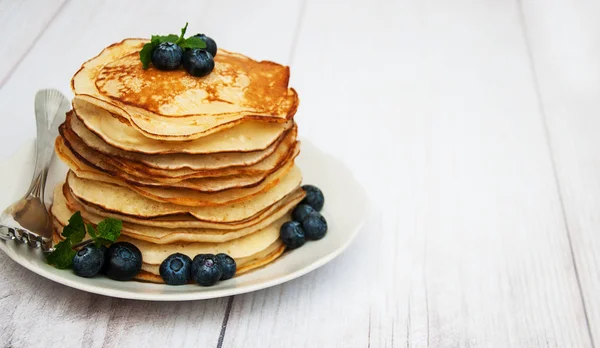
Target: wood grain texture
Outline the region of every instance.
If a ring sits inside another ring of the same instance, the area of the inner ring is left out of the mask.
[[[598,116],[600,112],[600,50],[600,25],[597,20],[597,15],[600,11],[600,3],[593,1],[582,1],[574,2],[558,0],[542,2],[528,0],[521,2],[531,48],[532,60],[539,86],[541,105],[545,118],[571,237],[575,259],[588,313],[589,324],[596,346],[600,344],[600,258],[600,178],[600,120]]]
[[[67,0],[25,0],[21,1],[7,0],[0,0],[0,30],[3,34],[2,44],[0,50],[0,89],[23,58],[37,42],[41,35],[61,10]]]
[[[292,83],[299,91],[303,103],[297,117],[301,133],[346,162],[367,187],[377,211],[355,244],[338,259],[301,279],[267,290],[235,297],[223,346],[300,347],[406,347],[591,347],[542,123],[515,3],[455,1],[412,2],[308,1],[292,67]]]
[[[29,272],[15,263],[2,253],[0,257],[0,262],[3,266],[0,275],[0,312],[4,324],[0,330],[0,347],[164,347],[170,345],[174,347],[215,347],[226,305],[226,299],[176,303],[164,303],[122,300],[87,293],[60,285]]]
[[[292,86],[300,92],[301,106],[297,116],[301,135],[346,163],[369,191],[375,210],[355,243],[338,259],[301,278],[273,288],[226,299],[183,303],[149,303],[106,298],[70,289],[28,272],[0,253],[0,321],[0,346],[125,347],[131,346],[258,347],[593,347],[592,335],[598,343],[600,323],[598,237],[598,157],[596,152],[598,76],[598,5],[586,0],[575,3],[563,0],[511,2],[505,1],[294,0],[285,2],[272,0],[189,1],[166,9],[159,0],[131,1],[68,1],[0,89],[2,155],[9,155],[34,133],[31,100],[39,87],[56,87],[69,94],[69,79],[82,63],[106,45],[124,38],[176,31],[188,20],[191,32],[203,30],[225,48],[292,65]],[[11,8],[10,17],[0,12],[0,28],[25,21],[31,13],[16,2],[0,0],[0,10]]]

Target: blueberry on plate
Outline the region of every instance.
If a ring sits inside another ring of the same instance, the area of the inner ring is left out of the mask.
[[[311,212],[315,212],[314,208],[307,204],[300,204],[293,209],[292,216],[293,220],[300,222]]]
[[[108,277],[115,280],[125,281],[130,280],[141,270],[142,264],[142,256],[140,250],[133,244],[126,242],[119,242],[111,245],[108,250],[106,256],[107,256],[105,272]]]
[[[315,186],[311,185],[304,185],[302,187],[306,193],[306,197],[301,201],[301,204],[306,204],[311,206],[317,211],[321,211],[323,207],[324,203],[324,197],[323,193],[320,189]]]
[[[213,70],[215,65],[214,63],[213,56],[207,51],[203,49],[189,49],[191,50],[186,50],[183,56],[183,65],[186,71],[193,76],[200,77],[206,76]]]
[[[226,280],[231,278],[235,275],[236,271],[236,263],[234,259],[228,255],[224,253],[220,253],[216,255],[217,259],[221,268],[222,274],[220,280]]]
[[[152,64],[159,70],[173,70],[178,68],[181,64],[183,55],[183,51],[181,47],[175,43],[169,42],[163,42],[156,46],[152,52],[151,57]]]
[[[191,278],[191,274],[192,262],[191,258],[186,255],[179,253],[175,253],[166,258],[161,264],[159,268],[159,272],[162,278],[166,284],[171,285],[180,285],[187,284]]]
[[[79,250],[74,257],[72,266],[75,274],[82,277],[92,277],[99,273],[103,266],[105,258],[105,249],[99,248],[93,245],[87,245]]]
[[[206,47],[205,50],[208,51],[214,58],[217,54],[217,45],[215,41],[211,38],[203,34],[197,34],[193,36],[202,39],[206,43]]]
[[[280,237],[283,243],[290,249],[295,249],[304,245],[305,241],[305,233],[299,221],[290,221],[283,224],[280,229]]]
[[[328,229],[326,220],[320,213],[315,211],[308,214],[302,221],[302,226],[307,240],[318,240],[324,237]]]
[[[195,256],[192,263],[192,277],[199,285],[204,286],[212,286],[220,280],[222,275],[222,271],[218,260],[216,256],[212,254],[200,254]]]

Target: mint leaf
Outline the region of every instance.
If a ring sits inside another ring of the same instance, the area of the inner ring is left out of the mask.
[[[73,244],[76,244],[82,241],[85,236],[85,228],[83,219],[79,211],[74,213],[69,220],[69,223],[63,228],[62,235],[67,239]]]
[[[93,239],[97,238],[97,233],[95,229],[93,224],[89,223],[86,225],[87,231],[87,232],[90,236],[92,240]]]
[[[186,49],[186,48],[195,49],[197,48],[202,49],[207,47],[206,42],[202,39],[198,37],[190,37],[186,39],[180,44],[181,48]]]
[[[149,65],[151,62],[151,58],[152,52],[154,49],[158,44],[157,42],[153,41],[151,41],[151,42],[144,45],[142,49],[139,53],[140,55],[140,59],[143,65],[143,69],[147,69]]]
[[[122,221],[115,219],[111,218],[107,218],[100,222],[97,226],[98,234],[98,238],[105,239],[111,242],[115,242],[120,235],[122,227]]]
[[[184,37],[187,30],[188,24],[188,22],[186,22],[185,26],[181,29],[181,33],[179,37],[175,42],[175,43],[179,45],[185,41]]]
[[[52,265],[55,265],[55,267],[61,269],[65,269],[71,267],[73,259],[76,253],[72,248],[71,240],[67,239],[62,241],[55,246],[55,250],[47,256],[47,262]]]
[[[63,229],[62,236],[66,238],[55,246],[53,251],[47,255],[47,262],[59,269],[71,268],[76,251],[72,248],[83,240],[87,232],[90,236],[92,241],[98,246],[103,245],[109,245],[115,242],[120,235],[122,224],[120,220],[108,218],[100,222],[96,227],[89,223],[85,224],[80,212],[76,212],[71,217],[68,224]],[[88,245],[87,241],[82,245]]]
[[[179,38],[180,37],[175,34],[170,34],[165,36],[157,35],[153,35],[151,38],[151,42],[158,41],[158,43],[169,42],[175,43]]]
[[[85,236],[86,233],[84,221],[79,211],[71,216],[67,225],[63,228],[62,235],[65,239],[56,245],[53,252],[50,253],[47,258],[48,263],[54,265],[60,269],[69,268],[76,253],[72,248],[74,244],[81,242]]]

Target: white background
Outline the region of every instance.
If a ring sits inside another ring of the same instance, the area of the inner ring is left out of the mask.
[[[7,157],[34,135],[33,95],[40,88],[55,87],[70,95],[69,80],[81,64],[109,44],[125,38],[176,32],[189,20],[191,33],[204,32],[215,39],[220,47],[291,65],[292,85],[300,93],[301,105],[296,117],[302,136],[345,162],[367,188],[375,211],[352,247],[330,264],[297,280],[270,289],[231,298],[187,303],[150,303],[113,299],[72,290],[32,274],[0,254],[0,346],[123,347],[135,346],[254,347],[587,347],[600,346],[600,21],[600,2],[592,0],[287,0],[87,1],[65,0],[0,0],[0,139],[0,157]]]

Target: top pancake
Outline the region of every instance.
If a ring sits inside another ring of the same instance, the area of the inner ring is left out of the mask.
[[[289,68],[272,62],[256,61],[242,55],[220,50],[215,59],[215,68],[209,75],[200,78],[189,75],[185,70],[161,71],[152,67],[144,70],[139,59],[139,52],[147,40],[137,39],[127,39],[106,48],[97,56],[86,62],[72,79],[71,86],[76,96],[110,112],[128,119],[135,128],[147,137],[155,139],[179,141],[196,139],[221,130],[229,128],[244,121],[253,119],[270,122],[285,122],[293,117],[298,105],[297,93],[288,87]]]

